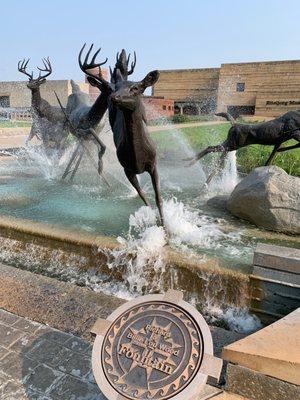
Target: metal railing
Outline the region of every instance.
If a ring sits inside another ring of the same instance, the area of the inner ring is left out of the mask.
[[[32,119],[31,108],[29,107],[22,107],[17,108],[7,107],[0,107],[0,120],[15,121],[31,121]]]

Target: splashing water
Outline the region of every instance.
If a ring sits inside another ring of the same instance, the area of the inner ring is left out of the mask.
[[[172,247],[187,255],[192,255],[191,246],[200,246],[213,249],[221,245],[220,241],[227,236],[206,217],[185,207],[183,203],[174,198],[164,202],[165,223],[168,235],[162,227],[156,225],[157,215],[151,208],[143,206],[129,217],[129,229],[126,235],[118,238],[121,248],[114,250],[106,250],[110,270],[123,269],[123,279],[131,296],[135,296],[153,292],[164,292],[166,280],[166,266],[164,256],[164,248],[167,243]],[[245,309],[226,307],[226,297],[222,309],[220,305],[214,305],[214,295],[211,291],[209,277],[204,274],[203,281],[208,280],[206,289],[201,297],[201,307],[208,321],[212,323],[223,321],[230,329],[239,332],[251,332],[260,328],[260,320]],[[168,284],[169,288],[176,288],[176,274],[171,273],[171,279]],[[220,290],[224,292],[223,286],[220,277]],[[240,240],[238,236],[233,236],[232,241]]]
[[[143,294],[147,290],[151,292],[160,288],[161,286],[160,282],[155,282],[149,278],[152,271],[156,272],[158,276],[163,274],[165,267],[162,257],[162,249],[167,243],[165,231],[162,227],[156,226],[156,215],[154,211],[148,207],[143,206],[135,214],[130,216],[130,226],[128,234],[124,237],[118,237],[117,240],[122,245],[121,249],[107,251],[108,261],[108,265],[111,269],[124,267],[125,271],[124,278],[128,285],[131,293]]]
[[[118,268],[122,266],[126,272],[124,278],[128,283],[130,292],[136,292],[140,294],[150,290],[161,290],[160,281],[165,270],[165,264],[163,256],[164,252],[164,247],[167,243],[172,247],[189,256],[194,255],[193,246],[200,246],[205,248],[214,250],[217,246],[230,246],[227,235],[208,217],[201,215],[197,212],[189,209],[180,201],[175,198],[172,198],[164,203],[165,224],[168,236],[162,226],[156,226],[157,214],[153,209],[144,206],[129,217],[129,229],[127,234],[122,237],[118,237],[118,241],[122,245],[121,249],[108,251],[109,265],[111,269]],[[160,278],[155,283],[152,278],[153,269]],[[241,239],[236,234],[232,239],[233,243]],[[221,242],[227,237],[226,245]]]
[[[224,168],[220,175],[215,177],[212,181],[210,185],[209,190],[210,194],[217,194],[215,193],[224,194],[230,194],[235,187],[240,181],[237,170],[236,151],[231,151],[233,152],[229,152],[226,158]]]
[[[59,156],[58,152],[52,152],[51,156],[47,154],[43,146],[34,146],[29,144],[21,149],[15,154],[12,155],[16,160],[18,164],[20,169],[26,168],[29,171],[37,172],[43,176],[47,180],[51,180],[58,179],[61,175],[63,170],[75,148],[75,144],[71,145],[63,154],[62,156]]]
[[[251,315],[247,309],[242,309],[231,307],[224,309],[217,306],[205,306],[204,311],[206,317],[210,323],[214,323],[218,320],[218,323],[223,321],[228,327],[231,330],[242,333],[251,333],[256,331],[262,327],[262,325],[259,319],[256,315],[252,314]]]

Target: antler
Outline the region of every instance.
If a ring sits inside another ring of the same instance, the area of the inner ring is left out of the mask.
[[[81,59],[83,51],[86,45],[87,44],[84,44],[79,53],[78,59],[79,65],[82,71],[87,75],[93,78],[94,78],[102,84],[106,86],[109,86],[109,82],[105,80],[102,76],[101,70],[101,66],[105,64],[107,62],[108,58],[107,57],[105,61],[98,63],[95,62],[97,56],[101,50],[101,48],[98,49],[94,54],[91,60],[89,62],[89,57],[93,48],[93,43],[90,47],[87,53],[83,62],[82,61]],[[97,76],[87,71],[91,69],[97,68],[98,67],[99,69],[99,75]]]
[[[27,76],[28,76],[30,81],[33,80],[33,71],[30,75],[26,70],[27,66],[30,60],[31,59],[23,59],[23,60],[18,62],[18,71],[26,75]]]
[[[37,67],[40,72],[39,75],[38,80],[42,80],[44,79],[52,73],[52,68],[51,63],[49,57],[42,59],[43,65],[44,63],[44,68],[41,68]],[[41,72],[46,72],[46,74],[45,75],[41,75]]]
[[[128,75],[131,75],[134,71],[136,64],[136,53],[134,50],[134,61],[131,62],[131,68],[128,72]],[[130,57],[130,53],[127,60],[127,70],[128,68]]]
[[[110,67],[111,80],[114,84],[115,83],[119,80],[127,80],[128,76],[132,74],[134,71],[136,64],[136,52],[134,52],[134,59],[131,63],[131,67],[128,71],[128,67],[130,60],[130,58],[131,54],[129,54],[127,58],[125,49],[122,49],[121,53],[118,52],[116,56],[116,63],[113,71]]]
[[[26,71],[26,69],[30,60],[30,59],[19,61],[18,64],[18,71],[22,73],[29,77],[29,81],[38,81],[36,82],[42,81],[48,76],[52,73],[52,68],[51,63],[49,57],[42,59],[43,65],[44,63],[44,68],[41,68],[37,67],[40,72],[38,78],[34,79],[33,76],[33,71],[31,74]],[[46,72],[46,74],[42,75],[41,72]]]

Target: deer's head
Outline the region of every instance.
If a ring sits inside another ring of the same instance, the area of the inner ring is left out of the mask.
[[[121,109],[134,110],[140,99],[141,94],[145,91],[146,88],[155,84],[159,77],[159,73],[157,70],[149,72],[143,80],[138,82],[128,81],[127,77],[133,73],[136,63],[136,56],[134,52],[134,60],[131,64],[130,70],[128,70],[130,55],[127,57],[124,49],[120,52],[120,56],[118,52],[114,71],[111,70],[111,82],[106,81],[102,76],[100,67],[107,62],[107,58],[103,63],[95,63],[96,57],[100,51],[100,49],[94,54],[90,62],[88,61],[93,45],[90,48],[83,63],[81,59],[82,54],[85,44],[79,54],[79,63],[80,67],[88,76],[88,80],[91,85],[97,87],[102,91],[106,91],[112,104]],[[99,75],[96,76],[88,72],[88,70],[99,66]]]
[[[29,62],[29,58],[28,60],[19,61],[18,66],[18,71],[26,75],[29,79],[27,86],[30,89],[35,89],[39,87],[41,85],[46,82],[46,77],[48,77],[52,72],[52,68],[51,63],[48,56],[48,58],[45,58],[41,61],[43,61],[44,67],[42,68],[37,67],[38,71],[39,69],[39,74],[37,78],[33,78],[33,72],[29,73],[26,70]]]
[[[140,96],[143,94],[147,87],[150,87],[156,83],[159,77],[159,72],[156,70],[148,73],[143,80],[136,82],[123,80],[119,80],[115,85],[114,91],[112,93],[110,97],[111,102],[117,107],[121,109],[134,110],[140,100]]]

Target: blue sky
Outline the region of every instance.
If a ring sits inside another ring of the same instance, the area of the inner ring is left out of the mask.
[[[235,0],[119,0],[112,1],[92,0],[85,1],[43,0],[0,0],[1,21],[0,26],[1,39],[0,44],[0,81],[24,79],[16,70],[18,60],[24,57],[30,57],[32,67],[36,66],[44,56],[50,56],[54,67],[53,79],[83,79],[77,63],[77,53],[84,42],[95,44],[102,47],[102,57],[108,57],[111,64],[113,64],[116,52],[123,47],[130,51],[137,50],[137,64],[135,76],[138,80],[152,69],[163,69],[209,67],[218,67],[221,63],[271,60],[300,59],[300,0],[253,0],[249,1]]]

